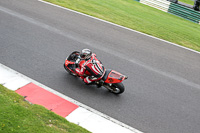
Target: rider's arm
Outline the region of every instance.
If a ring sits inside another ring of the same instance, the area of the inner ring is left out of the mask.
[[[78,65],[81,60],[80,56],[78,56],[75,62],[75,63],[77,66],[78,68]]]
[[[84,66],[83,65],[80,69],[79,74],[80,76],[84,76],[85,70],[86,70]]]
[[[83,76],[85,72],[86,69],[83,65],[84,62],[79,62],[79,65],[80,69],[78,68],[75,69],[76,73],[80,76]]]

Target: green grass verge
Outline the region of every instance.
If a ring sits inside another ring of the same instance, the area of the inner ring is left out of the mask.
[[[181,45],[195,50],[200,51],[200,25],[181,18],[145,5],[133,0],[44,0],[49,2],[81,12],[99,18],[133,29],[159,38]]]
[[[3,133],[55,133],[88,133],[88,131],[83,128],[76,125],[67,121],[66,119],[50,111],[39,105],[34,105],[27,103],[29,102],[24,101],[24,98],[13,91],[7,89],[1,85],[0,86],[0,132]]]
[[[179,1],[190,5],[194,5],[194,1],[192,0],[177,0]]]

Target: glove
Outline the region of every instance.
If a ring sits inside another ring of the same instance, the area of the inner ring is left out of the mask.
[[[96,80],[98,78],[93,76],[92,76],[88,77],[92,80]]]
[[[75,62],[75,64],[76,68],[77,68],[81,59],[79,57]]]

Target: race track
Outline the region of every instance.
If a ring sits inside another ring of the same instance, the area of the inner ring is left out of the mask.
[[[145,133],[196,133],[200,131],[200,108],[199,104],[200,98],[200,54],[198,53],[146,35],[80,14],[54,6],[35,0],[5,0],[0,2],[0,63],[1,63],[51,88],[116,119]],[[90,48],[103,63],[106,68],[110,68],[120,72],[128,76],[128,80],[124,81],[126,89],[122,95],[114,95],[103,88],[99,88],[84,85],[82,81],[67,74],[63,67],[64,60],[72,51],[84,49],[82,48]]]

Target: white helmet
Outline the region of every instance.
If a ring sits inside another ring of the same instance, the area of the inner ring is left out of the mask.
[[[81,52],[80,57],[81,55],[81,59],[86,59],[86,60],[91,58],[92,52],[90,49],[83,49]]]

